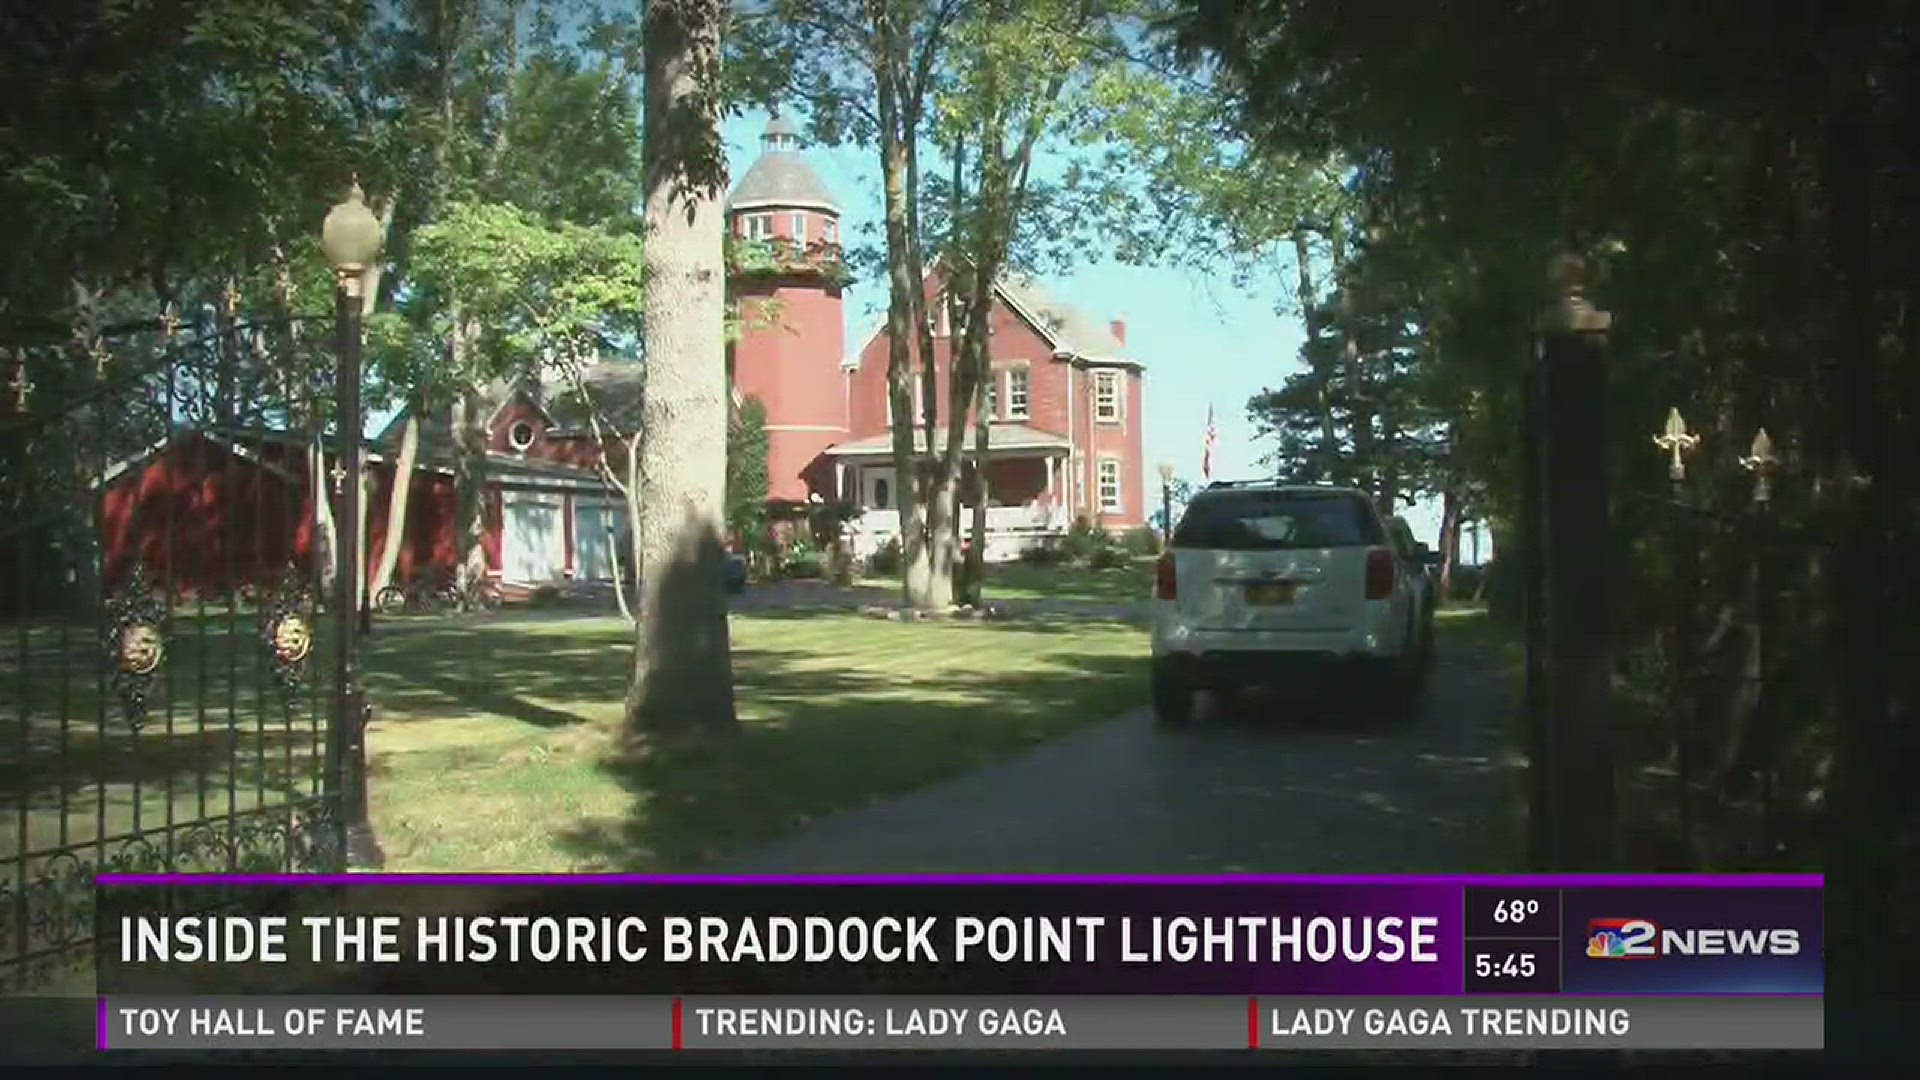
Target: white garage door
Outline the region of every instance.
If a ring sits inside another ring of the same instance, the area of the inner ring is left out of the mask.
[[[519,583],[539,583],[559,578],[564,567],[564,536],[559,501],[509,497],[504,504],[504,577],[509,581]]]
[[[617,549],[626,558],[625,541],[627,525],[624,509],[613,504],[575,500],[575,526],[576,566],[580,579],[592,581],[610,581],[613,575],[614,553]]]

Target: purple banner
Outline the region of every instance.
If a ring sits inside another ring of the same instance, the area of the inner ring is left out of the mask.
[[[1493,876],[949,877],[722,878],[709,876],[319,875],[225,876],[116,875],[99,878],[102,993],[669,994],[1182,994],[1430,996],[1566,991],[1586,993],[1819,993],[1822,967],[1818,877]],[[1587,954],[1589,939],[1621,918],[1623,955],[1636,952],[1643,929],[1625,923],[1652,921],[1663,954],[1634,962]],[[1752,935],[1792,927],[1799,951],[1785,955],[1786,935]],[[1762,926],[1772,910],[1804,921]]]

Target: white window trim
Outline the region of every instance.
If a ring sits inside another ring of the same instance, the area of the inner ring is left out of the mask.
[[[1095,372],[1094,413],[1096,422],[1116,425],[1124,423],[1125,415],[1123,374],[1117,371],[1103,370]],[[1102,415],[1101,404],[1103,387],[1112,389],[1111,402],[1112,408],[1111,415]]]
[[[1032,386],[1030,365],[1023,363],[1008,365],[1005,371],[1005,401],[1001,407],[1008,421],[1022,421],[1031,419],[1032,409]],[[1012,392],[1015,374],[1023,375],[1025,383],[1017,410]]]
[[[1113,514],[1124,513],[1125,496],[1123,466],[1121,458],[1103,455],[1096,460],[1095,487],[1095,500],[1101,513]],[[1106,483],[1104,474],[1108,466],[1112,466],[1112,483],[1114,499],[1111,504],[1107,503],[1105,492]]]
[[[764,212],[746,214],[742,216],[742,236],[747,239],[754,240],[770,239],[773,234],[773,214]],[[756,232],[756,223],[765,229],[761,232]]]
[[[1000,421],[1001,403],[1003,396],[1000,390],[1000,382],[1003,375],[1002,371],[995,370],[990,372],[982,387],[983,396],[982,409],[988,422]]]
[[[795,243],[803,245],[807,244],[807,215],[803,212],[793,212],[790,216],[790,222],[791,238]]]
[[[822,243],[837,244],[839,240],[838,222],[831,218],[825,218],[822,223]]]
[[[538,433],[533,424],[529,420],[522,419],[514,422],[509,428],[507,435],[507,440],[511,449],[518,452],[523,452],[529,449],[537,439]],[[523,442],[515,436],[524,428],[527,434],[527,439]]]

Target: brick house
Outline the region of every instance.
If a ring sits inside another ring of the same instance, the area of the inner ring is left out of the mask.
[[[773,253],[750,270],[737,258],[732,283],[745,322],[729,358],[736,394],[758,397],[768,410],[770,497],[795,501],[847,499],[863,511],[850,527],[856,553],[868,553],[898,534],[898,500],[886,382],[888,343],[882,323],[851,351],[844,350],[843,281],[832,274],[839,242],[840,208],[801,154],[795,128],[777,117],[763,135],[763,151],[728,201],[728,224],[736,248],[760,247]],[[1056,301],[1031,280],[1008,278],[997,285],[991,307],[988,476],[989,559],[1009,558],[1024,547],[1064,532],[1077,517],[1117,531],[1147,520],[1143,471],[1143,367],[1126,353],[1126,327],[1118,319],[1102,324]],[[940,393],[946,389],[953,342],[945,322],[942,274],[936,265],[922,284],[936,317],[935,370]],[[955,418],[945,400],[936,402],[937,439]],[[961,418],[972,454],[972,408]],[[914,415],[923,415],[916,378]],[[924,445],[924,428],[916,424],[916,445]]]

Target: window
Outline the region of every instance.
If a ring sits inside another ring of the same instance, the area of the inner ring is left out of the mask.
[[[935,303],[935,309],[932,315],[934,326],[935,337],[949,337],[952,331],[951,318],[951,298],[947,292],[943,291],[936,296]]]
[[[513,424],[509,430],[508,436],[509,442],[513,449],[517,451],[524,451],[530,447],[534,441],[536,433],[532,424],[523,420]]]
[[[1173,537],[1173,547],[1224,550],[1289,550],[1380,545],[1388,536],[1364,499],[1343,493],[1317,493],[1277,491],[1223,491],[1198,494],[1190,503]]]
[[[1120,461],[1112,458],[1103,458],[1098,463],[1098,494],[1100,509],[1108,513],[1117,513],[1122,511],[1122,498],[1120,478]]]
[[[998,398],[998,388],[999,372],[990,372],[983,385],[983,395],[982,414],[988,421],[999,419]]]
[[[1006,417],[1011,420],[1023,420],[1029,418],[1029,370],[1025,367],[1008,368],[1007,376]]]
[[[822,224],[822,239],[826,244],[838,244],[838,228],[837,221],[829,218],[824,220]]]
[[[750,214],[743,217],[743,235],[750,240],[768,239],[772,234],[773,219],[771,214]]]
[[[890,501],[890,488],[889,481],[884,478],[874,480],[873,489],[873,504],[876,509],[888,509]]]
[[[791,238],[795,243],[803,245],[807,242],[807,216],[803,213],[792,213],[790,222]]]
[[[1098,422],[1117,423],[1121,418],[1121,402],[1119,380],[1119,372],[1101,371],[1095,374],[1095,415]]]

